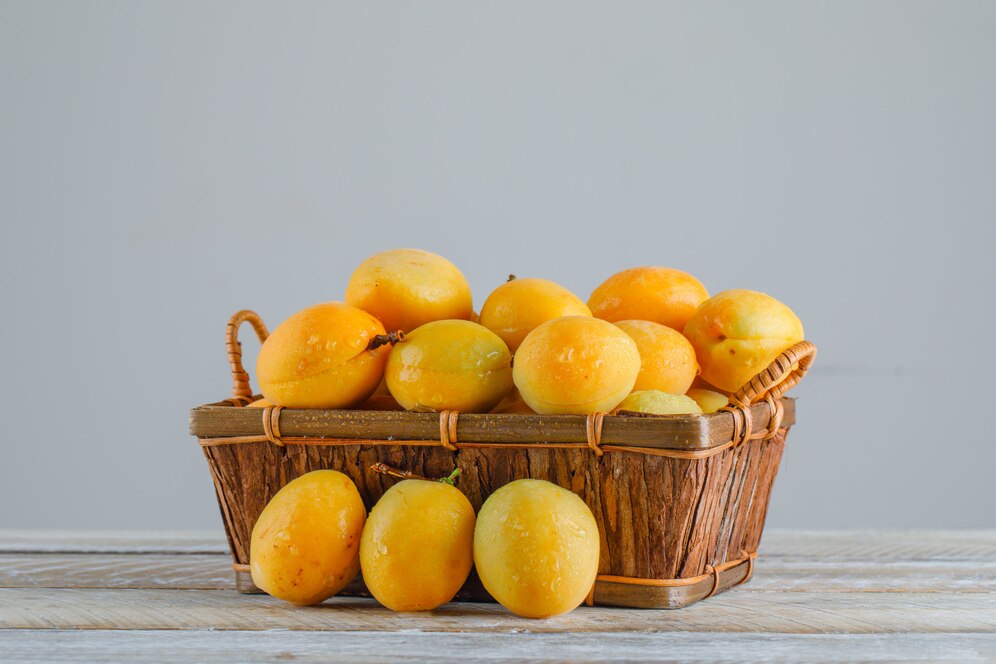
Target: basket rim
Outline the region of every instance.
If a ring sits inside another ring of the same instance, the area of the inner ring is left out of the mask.
[[[396,441],[402,446],[404,440],[439,441],[439,414],[392,411],[285,409],[280,414],[280,429],[285,437],[298,437]],[[646,448],[700,451],[728,444],[734,432],[734,414],[728,411],[719,411],[711,414],[634,416],[622,414],[605,416],[601,436],[602,443]],[[586,415],[484,414],[461,413],[458,420],[459,441],[500,445],[527,442],[535,444],[587,443]],[[229,400],[194,407],[190,412],[189,431],[197,439],[264,435],[263,410],[236,406]],[[763,432],[772,420],[772,408],[766,401],[752,404],[753,433]],[[780,427],[786,430],[795,423],[795,398],[781,397],[784,414]]]

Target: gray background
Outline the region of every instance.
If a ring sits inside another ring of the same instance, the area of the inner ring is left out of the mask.
[[[339,298],[357,262],[377,250],[410,245],[444,253],[466,271],[478,305],[508,273],[554,278],[586,297],[602,279],[623,267],[657,263],[691,270],[714,292],[735,286],[764,290],[792,305],[821,349],[817,367],[798,390],[799,415],[775,491],[769,524],[805,527],[992,527],[994,449],[991,390],[996,364],[992,286],[996,184],[996,2],[508,3],[367,3],[1,2],[0,7],[0,399],[0,527],[219,528],[207,465],[187,431],[188,407],[228,396],[229,380],[222,340],[224,322],[236,308],[255,307],[272,326],[304,305]]]

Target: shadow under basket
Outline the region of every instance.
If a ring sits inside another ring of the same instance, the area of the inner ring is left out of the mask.
[[[795,401],[782,396],[802,379],[815,357],[816,347],[807,340],[793,345],[732,396],[726,409],[707,415],[648,416],[634,413],[557,416],[510,414],[415,413],[398,411],[318,410],[245,407],[254,400],[242,362],[238,331],[243,322],[249,322],[262,342],[268,333],[256,313],[241,310],[229,321],[226,343],[234,381],[233,398],[191,410],[190,432],[197,437],[209,465],[233,558],[239,592],[256,592],[248,568],[252,526],[267,503],[287,482],[314,469],[337,469],[352,478],[369,510],[396,480],[370,468],[379,462],[427,477],[445,477],[457,466],[462,471],[457,485],[477,510],[491,493],[511,481],[523,478],[545,479],[575,492],[588,504],[599,527],[600,569],[587,604],[648,608],[682,608],[751,579],[771,493],[788,431],[795,420]],[[492,601],[474,572],[455,599]],[[359,576],[341,595],[368,595]]]

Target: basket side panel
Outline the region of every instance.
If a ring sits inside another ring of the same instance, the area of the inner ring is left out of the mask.
[[[462,471],[460,486],[477,510],[490,493],[512,480],[528,477],[546,479],[574,491],[586,501],[598,521],[601,541],[600,573],[641,578],[675,578],[702,575],[709,564],[716,565],[757,548],[784,439],[780,436],[770,441],[757,441],[706,459],[688,460],[642,454],[610,453],[598,458],[587,450],[519,448],[499,449],[463,449],[457,455],[438,447],[336,446],[275,446],[266,442],[205,447],[236,562],[248,563],[251,531],[257,517],[273,495],[290,480],[312,470],[329,468],[343,471],[354,480],[369,510],[396,480],[368,470],[373,463],[382,462],[430,477],[445,476],[458,464]]]

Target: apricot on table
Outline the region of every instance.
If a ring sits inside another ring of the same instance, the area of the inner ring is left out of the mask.
[[[256,586],[273,596],[298,605],[318,604],[340,591],[354,578],[359,570],[360,539],[366,517],[366,510],[356,486],[345,474],[331,470],[317,470],[301,476],[284,486],[270,501],[259,516],[252,531],[250,549],[250,566],[252,579]]]
[[[347,303],[368,312],[379,319],[388,331],[401,330],[408,332],[428,322],[446,319],[470,320],[473,315],[471,290],[462,272],[451,262],[439,255],[418,249],[396,249],[375,254],[364,261],[353,273],[347,286],[345,297]]]
[[[528,333],[544,322],[560,317],[574,315],[591,316],[591,311],[583,301],[564,287],[550,280],[534,278],[512,278],[494,290],[481,308],[480,323],[497,334],[514,353]]]
[[[613,275],[596,288],[589,299],[588,304],[594,316],[612,322],[627,320],[650,320],[681,331],[696,308],[709,297],[707,290],[694,276],[679,270],[665,267],[648,266],[628,269]]]
[[[712,413],[717,411],[726,406],[729,402],[727,395],[721,393],[716,391],[702,388],[691,388],[685,394],[695,401],[700,407],[703,413]]]
[[[584,600],[595,581],[599,560],[599,531],[591,511],[581,498],[568,490],[543,480],[521,479],[501,487],[488,498],[480,509],[474,534],[473,555],[477,572],[485,588],[498,602],[511,611],[524,617],[541,618],[565,613],[575,608]]]
[[[657,390],[642,390],[631,392],[617,407],[616,412],[625,411],[664,415],[677,414],[703,414],[702,410],[696,401],[687,395],[671,394]]]
[[[428,411],[452,410],[471,413],[488,412],[498,404],[512,388],[512,357],[505,343],[495,334],[479,324],[462,320],[445,320],[431,322],[416,328],[391,350],[385,370],[387,386],[392,396],[407,410]]]
[[[263,344],[257,360],[257,374],[263,396],[272,403],[291,408],[348,408],[363,402],[375,389],[381,379],[390,348],[385,345],[372,350],[368,348],[374,337],[386,334],[383,325],[371,314],[339,302],[330,302],[313,306],[296,313],[278,326]]]
[[[651,321],[639,320],[625,320],[614,323],[636,342],[641,358],[641,369],[633,390],[656,390],[676,394],[684,394],[690,387],[698,371],[695,351],[690,342],[679,332],[669,327]]]
[[[719,293],[702,304],[687,323],[684,333],[695,348],[702,378],[719,389],[734,392],[763,370],[782,352],[792,345],[804,339],[803,324],[790,308],[771,296],[755,291],[736,289]]]
[[[363,580],[373,596],[387,608],[397,611],[413,611],[430,610],[450,601],[466,580],[473,562],[474,509],[467,497],[457,488],[444,482],[415,479],[403,480],[388,489],[370,512],[361,538],[360,557]]]
[[[539,414],[582,414],[611,410],[630,393],[640,371],[641,361],[637,346],[631,337],[611,323],[587,316],[567,316],[543,323],[528,334],[516,353],[513,371],[513,380],[526,404]]]

